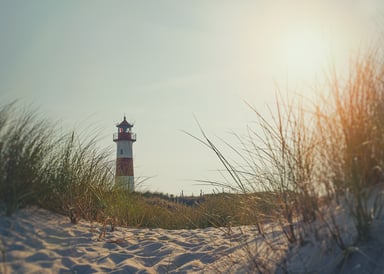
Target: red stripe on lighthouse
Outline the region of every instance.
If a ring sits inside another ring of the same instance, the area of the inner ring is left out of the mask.
[[[131,158],[117,158],[116,161],[116,176],[134,176],[133,159]]]

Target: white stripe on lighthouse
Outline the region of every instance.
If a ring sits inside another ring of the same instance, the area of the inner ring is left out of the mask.
[[[117,158],[133,158],[132,154],[132,142],[130,141],[123,140],[119,140],[117,143]]]

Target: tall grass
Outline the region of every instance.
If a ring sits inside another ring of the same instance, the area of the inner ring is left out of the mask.
[[[39,190],[39,183],[44,179],[47,166],[47,158],[53,145],[49,141],[49,135],[52,133],[46,121],[35,122],[36,117],[33,114],[23,111],[15,113],[14,103],[2,107],[0,113],[0,195],[6,210],[6,214],[9,215],[19,208],[36,200]]]
[[[58,134],[54,125],[39,117],[36,111],[19,108],[15,102],[1,107],[0,113],[0,203],[8,216],[18,209],[28,205],[38,205],[59,212],[66,213],[73,209],[80,215],[87,218],[94,218],[97,211],[103,209],[102,194],[112,188],[113,177],[108,151],[100,151],[96,149],[95,139],[83,138],[87,141],[82,143],[75,133],[68,134]]]
[[[253,176],[253,180],[262,190],[276,194],[270,202],[279,205],[279,217],[277,221],[284,230],[287,239],[291,242],[298,240],[300,236],[296,234],[294,226],[297,222],[297,218],[301,219],[306,223],[313,221],[316,217],[317,204],[316,193],[316,187],[312,183],[316,178],[315,168],[317,164],[316,153],[318,142],[315,135],[310,131],[312,119],[305,117],[306,112],[300,101],[291,101],[287,103],[282,102],[280,96],[276,102],[276,106],[277,112],[276,116],[272,116],[272,122],[268,122],[261,114],[254,109],[258,119],[259,124],[262,130],[261,135],[256,131],[250,131],[249,139],[252,146],[257,152],[252,155],[252,161],[257,167],[256,172]]]
[[[43,189],[48,191],[49,195],[44,195],[39,201],[42,206],[49,205],[50,209],[54,209],[60,212],[68,212],[72,211],[88,219],[95,219],[98,213],[106,207],[103,197],[104,193],[111,190],[113,186],[113,179],[112,166],[109,157],[109,150],[99,151],[96,147],[95,139],[89,139],[82,144],[73,131],[72,133],[60,139],[61,143],[57,142],[58,146],[52,149],[52,154],[49,158],[49,165],[46,170],[45,180],[41,181]]]
[[[306,117],[304,108],[299,100],[286,103],[281,96],[276,99],[277,114],[269,120],[252,107],[256,115],[258,128],[256,129],[248,127],[248,136],[237,136],[240,143],[240,148],[230,145],[231,150],[239,156],[241,162],[231,163],[212,141],[203,133],[204,139],[199,139],[216,153],[233,180],[235,184],[224,184],[231,192],[248,194],[257,192],[261,195],[244,195],[243,208],[239,209],[252,215],[254,223],[258,224],[261,232],[266,220],[273,220],[283,229],[289,242],[294,242],[299,238],[294,227],[297,223],[297,218],[301,218],[305,222],[312,222],[316,217],[316,211],[318,207],[318,203],[315,185],[312,183],[317,175],[315,168],[318,165],[316,155],[318,141],[315,134],[308,131],[310,123],[314,124],[315,120]],[[255,210],[253,203],[257,205],[264,204],[264,210]]]
[[[342,197],[348,205],[350,211],[354,218],[360,241],[369,238],[370,225],[373,219],[382,213],[383,203],[376,203],[382,199],[374,186],[383,185],[384,151],[384,70],[383,63],[376,50],[354,61],[352,65],[349,77],[345,84],[341,84],[336,73],[331,74],[330,78],[332,99],[317,108],[318,134],[323,138],[322,155],[323,164],[327,167],[328,178],[333,184],[327,187],[332,190],[336,198]],[[376,191],[376,195],[372,198],[372,190]],[[369,204],[372,199],[377,200],[374,204]]]
[[[275,210],[267,211],[250,210],[252,204],[259,204],[260,200],[248,195],[241,210],[248,213],[269,247],[269,251],[279,253],[282,246],[294,243],[304,243],[308,237],[316,236],[320,226],[328,228],[330,240],[334,240],[341,250],[348,251],[350,246],[370,239],[371,225],[375,218],[381,217],[384,205],[382,193],[384,178],[384,64],[377,50],[357,57],[351,65],[350,72],[346,80],[332,68],[328,77],[326,90],[319,90],[319,94],[327,93],[311,102],[304,102],[301,97],[284,97],[279,93],[276,97],[276,104],[269,118],[253,108],[258,126],[248,127],[248,136],[238,136],[239,144],[225,144],[241,158],[239,162],[230,161],[212,140],[202,131],[202,138],[197,138],[214,152],[227,171],[233,183],[213,182],[214,185],[226,186],[230,191],[237,193],[264,193],[262,202]],[[336,220],[331,207],[337,205],[351,215],[355,225],[356,237],[347,243],[345,233],[351,233],[343,230],[340,223]],[[268,238],[268,228],[271,223],[285,235],[285,243]],[[261,265],[266,262],[262,255],[257,262]],[[285,265],[274,266],[285,272]]]

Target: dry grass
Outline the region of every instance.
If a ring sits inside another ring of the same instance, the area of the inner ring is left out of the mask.
[[[373,207],[368,204],[369,196],[368,190],[371,186],[383,183],[384,146],[384,72],[382,60],[378,59],[378,52],[374,51],[354,61],[352,65],[349,77],[345,84],[341,84],[336,73],[331,73],[330,82],[332,100],[328,100],[317,108],[318,128],[318,133],[323,140],[322,155],[323,164],[325,168],[324,177],[333,184],[326,185],[329,195],[337,199],[342,197],[348,205],[349,209],[355,220],[357,230],[359,234],[359,240],[365,240],[369,235],[369,227],[372,220],[382,210],[383,204],[375,203]]]
[[[248,219],[258,227],[258,232],[265,240],[270,252],[276,252],[275,258],[281,257],[280,247],[295,244],[304,244],[308,238],[319,237],[317,230],[321,227],[327,227],[328,235],[321,235],[322,239],[335,243],[346,254],[360,243],[370,239],[371,225],[374,219],[381,218],[384,204],[382,195],[374,189],[384,183],[384,65],[376,50],[356,59],[351,65],[350,73],[345,81],[331,69],[328,79],[329,94],[310,102],[304,102],[301,97],[283,97],[280,92],[276,97],[276,104],[269,118],[252,108],[256,115],[257,126],[248,127],[248,136],[238,136],[239,145],[225,143],[226,147],[239,156],[240,161],[234,162],[224,155],[221,149],[201,130],[202,138],[195,138],[208,147],[217,155],[232,181],[220,182],[210,182],[216,186],[225,187],[230,191],[236,193],[269,193],[273,195],[264,195],[262,200],[250,194],[237,210],[244,212]],[[341,224],[337,221],[331,208],[338,206],[352,216],[357,237],[349,239]],[[271,223],[285,235],[286,243],[277,242],[269,237],[268,227]],[[259,265],[267,264],[264,255],[257,252],[249,255]],[[286,271],[283,262],[275,262],[275,268],[282,272]],[[259,210],[257,205],[264,204],[264,210]]]

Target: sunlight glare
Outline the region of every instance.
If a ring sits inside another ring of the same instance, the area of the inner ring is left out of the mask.
[[[283,35],[279,51],[281,54],[280,59],[289,77],[299,80],[308,80],[318,75],[322,70],[326,64],[329,57],[329,50],[325,38],[318,32],[305,29],[295,29]]]

